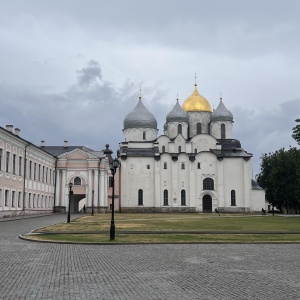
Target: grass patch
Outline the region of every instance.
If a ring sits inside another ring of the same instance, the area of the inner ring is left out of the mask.
[[[295,234],[300,231],[300,219],[296,217],[292,218],[277,216],[243,215],[234,215],[226,214],[219,216],[216,214],[123,214],[115,213],[116,237],[115,242],[134,243],[138,242],[145,243],[157,243],[194,242],[300,242],[300,234]],[[33,239],[70,242],[86,242],[105,243],[109,242],[110,214],[96,214],[93,216],[85,216],[77,219],[69,223],[62,223],[43,228],[36,231],[45,234],[32,236]],[[167,231],[172,233],[166,234],[136,234],[136,232],[146,231],[162,232]],[[188,231],[195,231],[208,232],[211,234],[189,234]],[[121,234],[125,232],[132,232],[132,234]],[[60,234],[47,234],[45,233],[62,233]],[[75,234],[82,232],[86,234]],[[246,232],[250,234],[241,234]]]

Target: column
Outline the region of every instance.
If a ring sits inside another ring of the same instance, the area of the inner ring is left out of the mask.
[[[92,192],[93,186],[92,175],[92,171],[90,168],[88,171],[88,190],[87,201],[87,205],[85,206],[90,207],[92,206]]]
[[[108,203],[107,205],[107,196],[105,199],[105,183],[103,182],[105,182],[104,178],[105,180],[104,173],[105,171],[104,170],[100,170],[100,200],[99,198],[100,202],[100,207],[107,207]]]
[[[56,183],[56,187],[55,200],[56,198],[55,205],[57,206],[61,206],[61,196],[60,198],[61,192],[60,194],[61,189],[60,182],[60,171],[58,168],[56,171],[56,179],[55,177]]]
[[[98,177],[99,179],[98,172],[99,172],[97,168],[95,171],[94,169],[94,205],[95,207],[99,207],[100,206],[99,202],[98,191],[99,187],[98,182]]]
[[[62,177],[61,194],[61,205],[64,206],[68,209],[68,200],[66,194],[66,170],[62,170]]]

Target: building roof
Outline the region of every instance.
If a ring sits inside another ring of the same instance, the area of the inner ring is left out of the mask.
[[[69,152],[76,149],[80,149],[86,152],[88,152],[96,156],[101,157],[103,156],[103,151],[95,151],[84,146],[42,146],[39,148],[45,151],[54,156],[58,156],[64,153]]]
[[[207,99],[200,95],[197,89],[197,84],[195,84],[195,86],[193,94],[189,97],[187,98],[183,104],[182,109],[187,112],[212,112],[212,109],[210,104]]]
[[[178,98],[175,105],[173,108],[168,114],[166,118],[166,121],[169,122],[187,122],[189,121],[189,117],[187,112],[183,110],[179,103]]]
[[[153,114],[146,108],[142,102],[141,97],[139,97],[139,100],[137,104],[133,110],[129,113],[126,116],[123,123],[124,127],[124,129],[133,128],[148,128],[157,129],[157,122]]]
[[[218,106],[213,112],[211,116],[211,121],[233,121],[233,115],[225,106],[222,100],[222,98],[220,98],[220,102]]]

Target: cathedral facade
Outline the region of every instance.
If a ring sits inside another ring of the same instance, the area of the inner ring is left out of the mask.
[[[120,145],[119,155],[121,164],[120,171],[120,188],[121,212],[212,212],[216,209],[220,212],[256,212],[265,207],[265,192],[252,178],[252,155],[243,149],[240,142],[233,138],[233,115],[225,106],[221,98],[217,109],[212,110],[210,103],[199,93],[195,84],[194,92],[180,105],[178,99],[172,110],[167,114],[164,129],[164,134],[158,137],[157,121],[154,116],[144,105],[140,96],[136,107],[125,117],[123,131],[125,140]]]

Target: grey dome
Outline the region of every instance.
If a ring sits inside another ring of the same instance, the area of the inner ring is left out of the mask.
[[[217,108],[214,110],[211,116],[211,121],[233,121],[233,115],[225,106],[222,100],[223,99],[221,99],[219,104]]]
[[[157,129],[157,122],[153,114],[145,107],[140,98],[135,108],[129,113],[127,115],[124,120],[123,125],[124,125],[124,129],[133,128],[148,128]]]
[[[178,101],[178,99],[175,105],[171,111],[169,113],[166,118],[166,121],[169,122],[188,122],[189,119],[188,114],[187,112],[183,110]]]

